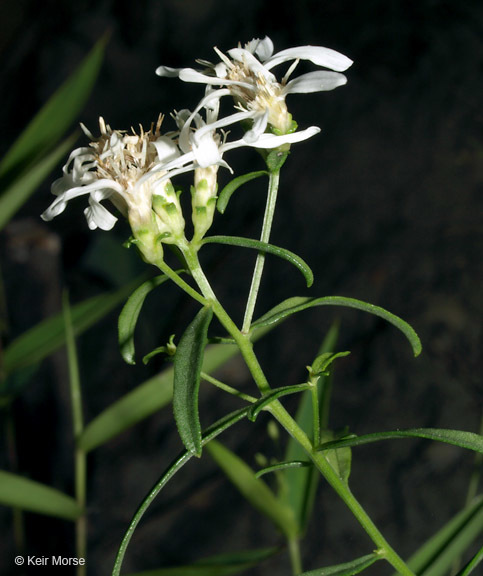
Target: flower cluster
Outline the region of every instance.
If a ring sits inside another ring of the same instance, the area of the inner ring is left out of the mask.
[[[57,197],[41,217],[48,221],[62,212],[70,200],[81,195],[89,195],[89,205],[84,211],[90,229],[110,230],[118,219],[100,202],[108,199],[129,222],[136,240],[146,260],[153,261],[162,256],[162,243],[186,244],[185,225],[179,198],[171,181],[178,174],[193,171],[192,203],[193,243],[201,240],[212,224],[217,192],[217,173],[220,166],[230,169],[223,156],[226,151],[245,146],[268,150],[281,149],[288,150],[291,144],[308,138],[321,130],[314,126],[299,131],[287,108],[286,97],[290,94],[331,90],[346,83],[346,78],[342,73],[353,63],[345,56],[327,48],[311,46],[293,48],[274,54],[272,41],[267,36],[264,40],[255,39],[224,54],[215,47],[220,62],[197,61],[204,69],[158,67],[156,73],[161,76],[178,77],[183,81],[206,84],[205,94],[193,111],[183,110],[171,114],[177,125],[176,131],[161,134],[162,116],[145,132],[141,126],[139,133],[113,130],[100,118],[100,136],[96,138],[83,126],[84,131],[90,140],[89,146],[73,150],[63,170],[63,177],[53,183],[52,192]],[[301,58],[329,70],[306,73],[294,79],[290,79]],[[242,138],[230,142],[224,129],[239,122],[246,128]],[[226,95],[233,99],[236,112],[220,118],[220,100]],[[280,83],[271,70],[277,66],[292,61]]]

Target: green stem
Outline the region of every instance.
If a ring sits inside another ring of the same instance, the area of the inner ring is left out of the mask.
[[[311,393],[312,397],[313,423],[313,440],[314,448],[317,449],[320,443],[320,414],[319,399],[318,382],[318,377],[315,377],[316,381],[312,383]]]
[[[303,570],[302,565],[300,551],[300,545],[299,538],[295,537],[288,540],[288,548],[291,562],[292,572],[293,576],[297,576],[301,574]]]
[[[265,261],[265,253],[259,252],[257,258],[251,284],[243,323],[242,332],[246,334],[250,329],[259,289]],[[276,203],[279,184],[279,171],[275,172],[270,172],[269,177],[269,185],[267,199],[260,240],[268,244],[274,215]]]
[[[248,402],[253,403],[257,401],[257,399],[251,395],[245,394],[230,386],[224,383],[210,375],[204,372],[201,372],[201,378],[206,381],[212,384],[222,390],[230,394]]]

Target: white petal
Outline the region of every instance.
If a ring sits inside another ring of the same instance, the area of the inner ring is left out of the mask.
[[[89,199],[89,206],[83,211],[87,220],[89,229],[93,230],[98,227],[103,230],[107,231],[112,229],[118,219],[113,215],[98,201],[97,201],[92,194]]]
[[[159,161],[163,163],[167,163],[176,159],[180,156],[180,152],[175,142],[169,138],[165,136],[161,136],[155,141],[153,143],[156,149]]]
[[[93,193],[97,191],[103,195],[103,197],[108,197],[114,190],[122,195],[122,186],[113,180],[106,179],[102,179],[85,186],[77,186],[67,190],[56,198],[49,208],[41,214],[41,218],[46,221],[49,221],[64,211],[69,201],[79,196]]]
[[[273,43],[267,35],[264,39],[259,41],[257,46],[255,50],[255,53],[263,63],[272,56],[274,47]]]
[[[302,46],[284,50],[276,54],[265,62],[265,68],[270,69],[286,61],[298,59],[304,60],[308,60],[319,66],[326,67],[339,72],[346,70],[352,65],[353,61],[344,55],[334,50],[328,48],[316,46]]]
[[[269,113],[269,109],[267,108],[264,113],[255,116],[253,126],[250,130],[246,132],[243,138],[247,143],[253,143],[258,140],[261,135],[265,132],[267,126]]]
[[[236,48],[228,51],[228,54],[235,60],[239,62],[246,63],[249,68],[253,73],[262,75],[266,79],[271,81],[275,81],[275,77],[252,53],[247,50],[240,48]]]
[[[250,89],[254,88],[250,84],[227,79],[225,78],[220,78],[206,75],[193,69],[187,68],[180,71],[179,78],[183,81],[188,82],[201,83],[215,85],[236,85]]]
[[[215,165],[218,165],[221,160],[221,155],[218,146],[211,133],[205,133],[202,138],[198,139],[195,146],[193,146],[193,151],[197,163],[200,167],[205,168]]]
[[[320,132],[320,128],[314,126],[304,130],[280,136],[267,133],[262,134],[258,140],[252,143],[247,142],[243,140],[227,143],[221,147],[222,152],[243,146],[249,146],[257,148],[269,149],[273,149],[277,148],[283,144],[300,142],[309,138]]]
[[[178,77],[183,69],[179,68],[173,68],[165,66],[159,66],[156,70],[156,74],[163,77]]]
[[[332,90],[347,83],[347,78],[342,74],[336,72],[324,71],[315,71],[300,76],[287,83],[283,90],[283,94],[298,93],[309,93]]]

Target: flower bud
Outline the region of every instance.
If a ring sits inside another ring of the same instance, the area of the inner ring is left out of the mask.
[[[217,174],[218,166],[215,165],[204,168],[197,168],[195,171],[195,182],[192,188],[192,220],[194,228],[194,233],[193,240],[198,241],[202,239],[212,224],[216,205],[217,181]]]

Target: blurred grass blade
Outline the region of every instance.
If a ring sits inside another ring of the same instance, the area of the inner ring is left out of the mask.
[[[285,470],[283,474],[284,482],[280,496],[293,511],[300,527],[301,533],[305,531],[312,512],[315,495],[319,481],[320,475],[314,468],[312,464],[307,467],[294,470]],[[312,400],[309,392],[302,393],[295,420],[308,436],[313,441],[312,410]],[[328,404],[330,396],[330,383],[332,375],[319,377],[319,402],[321,413],[321,424],[324,428],[328,427]],[[285,457],[285,461],[306,461],[306,453],[294,439],[290,437],[287,446]],[[319,354],[332,352],[335,348],[338,336],[338,325],[334,324],[328,332],[319,350]]]
[[[140,421],[159,410],[171,402],[173,393],[173,376],[174,368],[171,366],[159,374],[143,383],[111,405],[87,425],[78,442],[80,448],[89,451],[103,444]],[[206,350],[203,363],[203,371],[208,373],[212,372],[224,364],[239,352],[238,348],[234,345],[225,345],[219,344],[208,346]]]
[[[173,477],[194,455],[185,449],[165,472],[151,490],[136,512],[124,536],[118,551],[113,569],[112,576],[119,576],[126,551],[133,534],[142,517],[159,493],[164,487]],[[202,444],[204,446],[224,431],[246,417],[248,406],[229,414],[212,425],[203,433]]]
[[[352,456],[351,449],[346,447],[340,447],[333,450],[327,450],[326,455],[327,459],[333,469],[342,481],[343,481],[347,486],[351,470]],[[323,442],[336,438],[337,434],[329,430],[324,430],[321,434],[321,441]]]
[[[0,230],[2,230],[12,217],[35,191],[59,163],[69,152],[72,148],[76,140],[76,136],[72,136],[65,141],[46,156],[37,162],[32,168],[21,174],[21,176],[13,181],[5,190],[0,190]]]
[[[373,564],[377,561],[382,559],[382,557],[376,553],[373,553],[359,558],[350,562],[329,567],[322,568],[304,572],[299,576],[355,576]]]
[[[460,557],[477,538],[481,538],[483,531],[483,497],[478,497],[473,502],[454,517],[416,552],[407,562],[409,567],[420,576],[442,576],[447,574],[453,562]]]
[[[257,240],[242,237],[222,236],[212,236],[203,239],[202,244],[214,243],[253,249],[265,253],[275,255],[289,262],[299,270],[305,278],[307,287],[312,286],[314,278],[312,271],[306,262],[298,255],[286,249]]]
[[[205,306],[198,313],[183,334],[177,347],[174,359],[173,394],[173,411],[180,436],[186,448],[196,456],[200,458],[202,449],[201,440],[201,427],[198,410],[198,399],[204,353],[208,340],[208,329],[213,316],[213,310],[211,306]]]
[[[246,551],[230,554],[226,554],[212,557],[201,560],[190,565],[176,567],[169,567],[140,572],[127,574],[126,576],[227,576],[234,575],[253,567],[259,564],[274,555],[279,550],[276,548],[265,548],[262,549]]]
[[[24,510],[65,519],[74,521],[82,514],[82,510],[78,506],[75,500],[71,497],[55,489],[35,481],[4,471],[0,471],[0,503],[7,506],[16,507]]]
[[[39,362],[55,351],[65,343],[65,331],[63,317],[60,313],[41,322],[17,338],[5,349],[4,358],[4,369],[7,374],[19,369]],[[74,335],[78,335],[96,323],[124,300],[140,282],[139,279],[113,292],[96,296],[71,307],[72,320]]]
[[[123,307],[118,320],[118,337],[121,354],[125,361],[129,364],[135,364],[135,356],[134,333],[138,318],[145,300],[148,295],[152,290],[168,280],[168,276],[160,275],[146,281],[133,292]]]
[[[99,72],[102,61],[106,39],[104,38],[98,42],[76,70],[53,95],[34,118],[12,146],[0,164],[0,182],[5,177],[20,169],[27,168],[30,163],[55,145],[76,119],[84,106],[91,92]]]
[[[474,570],[483,560],[483,546],[468,563],[455,575],[458,576],[469,576]]]
[[[250,504],[273,522],[287,538],[291,538],[298,534],[298,526],[291,509],[284,504],[272,491],[265,482],[256,477],[255,473],[246,463],[230,450],[219,443],[213,441],[206,445],[206,449],[215,461]]]
[[[362,445],[382,440],[389,440],[403,438],[419,438],[432,440],[450,444],[463,448],[475,451],[479,453],[483,453],[483,436],[472,432],[455,430],[424,428],[418,429],[400,430],[385,432],[381,432],[358,436],[353,435],[346,438],[325,443],[319,447],[319,450],[326,450],[334,448],[351,447]]]
[[[284,301],[255,321],[252,326],[252,330],[256,331],[260,328],[270,325],[277,325],[290,316],[298,312],[317,306],[337,306],[353,308],[370,313],[383,319],[390,323],[400,330],[406,337],[412,346],[414,355],[418,356],[422,349],[420,340],[413,328],[405,321],[385,309],[356,299],[339,296],[329,296],[320,298],[306,297],[293,297]]]

